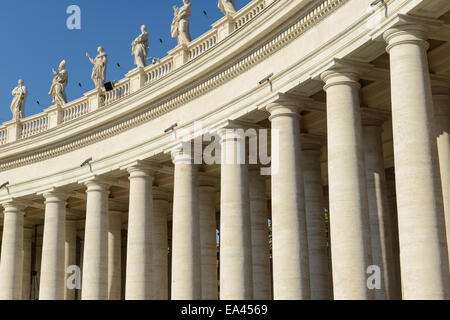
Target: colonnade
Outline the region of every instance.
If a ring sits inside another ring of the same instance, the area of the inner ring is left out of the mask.
[[[154,194],[152,184],[159,165],[149,161],[140,161],[122,168],[128,172],[130,184],[126,260],[125,298],[141,300],[158,299],[170,299],[289,299],[448,299],[450,295],[448,239],[450,235],[450,149],[449,126],[450,91],[447,85],[431,83],[427,60],[427,25],[419,21],[411,21],[394,27],[384,34],[390,59],[392,115],[396,184],[396,211],[389,202],[381,138],[381,127],[386,117],[361,106],[360,97],[361,79],[371,66],[346,60],[339,61],[321,74],[327,99],[327,137],[330,239],[326,239],[321,166],[321,150],[324,142],[304,135],[300,124],[301,113],[310,99],[280,94],[265,107],[271,124],[272,136],[271,210],[272,252],[268,242],[268,206],[265,178],[253,167],[236,161],[237,151],[246,141],[226,128],[221,133],[222,159],[220,185],[220,291],[217,276],[215,194],[218,190],[200,173],[190,154],[178,147],[172,150],[174,176],[171,263],[168,259],[168,227],[169,203],[167,197]],[[108,210],[109,187],[115,182],[105,176],[94,176],[82,182],[86,188],[86,218],[83,259],[82,299],[120,299],[121,235],[120,222]],[[70,299],[75,296],[65,288],[65,267],[74,262],[74,227],[66,219],[65,205],[69,190],[51,189],[41,193],[46,202],[39,299]],[[29,282],[22,265],[28,260],[29,232],[24,230],[24,203],[16,199],[3,203],[4,217],[0,272],[0,299],[20,299],[28,293],[23,284]],[[367,284],[369,266],[378,266],[382,276],[381,288],[373,291]],[[392,214],[398,214],[398,227],[392,223]],[[394,249],[397,230],[399,253]],[[397,275],[399,254],[401,281]],[[331,257],[327,252],[327,241],[331,247]],[[328,270],[331,258],[332,273]]]

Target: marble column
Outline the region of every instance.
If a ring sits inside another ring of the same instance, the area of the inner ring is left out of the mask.
[[[306,212],[309,260],[311,300],[331,300],[331,288],[332,284],[330,280],[328,251],[326,234],[325,207],[323,196],[323,192],[321,166],[321,152],[322,142],[303,137],[302,153],[303,155],[303,168],[305,195],[305,210]]]
[[[69,266],[73,266],[77,264],[76,260],[77,230],[77,221],[71,220],[66,220],[65,227],[66,227],[65,238],[65,293],[64,300],[75,300],[76,296],[76,289],[69,289],[67,286],[67,279],[68,277],[67,270]]]
[[[448,299],[450,295],[448,252],[446,238],[442,188],[439,169],[437,146],[433,123],[433,105],[427,54],[427,26],[410,21],[386,31],[384,37],[388,44],[387,50],[390,55],[392,114],[397,197],[403,299]]]
[[[278,300],[305,300],[310,299],[310,290],[309,269],[307,236],[303,174],[301,164],[300,117],[299,113],[303,98],[290,98],[279,94],[278,100],[266,107],[270,113],[271,129],[272,167],[272,239],[273,267],[273,299]]]
[[[440,86],[433,86],[434,115],[434,119],[437,142],[441,178],[446,226],[447,246],[449,250],[449,259],[450,257],[450,90],[448,87]]]
[[[23,252],[23,275],[22,280],[23,278],[22,285],[22,300],[30,300],[31,288],[31,273],[32,239],[33,230],[28,228],[24,229]]]
[[[247,165],[242,163],[238,159],[246,159],[241,153],[245,148],[245,137],[233,129],[224,129],[221,133],[221,187],[220,232],[220,300],[253,300],[252,255],[251,231],[250,210]]]
[[[24,223],[24,212],[25,206],[16,201],[3,203],[4,213],[2,243],[0,273],[0,300],[21,300],[22,296],[23,258],[23,245]]]
[[[41,268],[41,273],[39,291],[39,300],[63,300],[65,292],[65,281],[66,277],[65,268],[65,231],[66,205],[67,195],[63,192],[57,190],[54,190],[44,193],[45,203],[45,216]]]
[[[248,174],[249,178],[249,194],[250,206],[251,224],[252,246],[252,263],[254,300],[271,300],[272,298],[270,267],[269,234],[268,225],[268,208],[266,186],[266,177],[261,175],[260,169],[250,169]]]
[[[108,213],[108,203],[110,182],[103,178],[96,176],[83,183],[87,186],[87,200],[85,230],[83,257],[82,300],[108,300],[108,226],[109,222]]]
[[[324,89],[327,95],[327,121],[329,196],[331,245],[334,300],[364,300],[373,298],[373,292],[367,288],[367,268],[372,265],[370,235],[367,195],[361,122],[359,92],[360,87],[359,78],[359,67],[340,61],[336,66],[322,74],[325,85]]]
[[[151,261],[151,235],[153,208],[153,203],[152,188],[153,178],[150,174],[150,167],[143,163],[138,164],[128,168],[130,185],[129,211],[128,226],[127,262],[126,273],[126,300],[150,300],[152,296],[151,275],[152,270]]]
[[[172,300],[197,300],[201,299],[201,268],[200,229],[197,193],[197,174],[198,168],[193,162],[192,156],[181,149],[177,148],[172,151],[172,158],[175,167],[174,172],[173,218],[172,237],[172,281],[171,294]]]
[[[168,195],[158,190],[154,190],[154,195],[153,208],[154,208],[152,235],[152,251],[151,260],[152,268],[151,283],[153,290],[152,300],[168,300],[168,234],[167,225],[169,209]]]
[[[122,227],[122,212],[115,212],[109,211],[109,221],[108,244],[108,300],[121,300],[121,264],[121,249],[122,243],[121,239]]]
[[[215,198],[215,187],[203,181],[198,188],[198,199],[200,219],[200,233],[201,253],[202,271],[201,269],[202,281],[202,300],[218,300],[218,294],[217,261],[216,221]]]
[[[363,112],[363,136],[368,197],[370,227],[373,264],[379,267],[381,271],[381,288],[374,291],[376,300],[390,300],[396,296],[395,287],[395,279],[392,234],[390,211],[389,211],[383,151],[382,132],[382,125],[386,118],[382,115],[372,114],[367,110]]]

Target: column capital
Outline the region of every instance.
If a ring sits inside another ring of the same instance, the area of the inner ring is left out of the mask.
[[[412,43],[422,45],[426,50],[429,48],[428,37],[430,32],[438,29],[442,26],[443,22],[438,20],[426,18],[409,16],[408,15],[398,14],[398,24],[385,31],[383,35],[384,40],[388,43],[386,50],[389,53],[392,48],[400,44]]]
[[[36,194],[41,195],[45,198],[45,203],[58,202],[64,202],[68,199],[69,195],[69,191],[65,189],[53,187],[42,191],[40,191]]]
[[[370,108],[361,108],[361,114],[362,126],[374,126],[381,127],[385,121],[387,121],[390,117],[390,113],[383,110],[379,110]]]
[[[175,165],[179,163],[182,164],[193,164],[194,157],[193,157],[192,153],[192,149],[193,149],[190,145],[187,147],[185,147],[185,144],[188,143],[190,144],[192,142],[183,142],[179,144],[178,144],[170,150],[172,161]]]
[[[312,104],[313,100],[308,97],[300,95],[296,95],[287,93],[276,93],[267,103],[265,108],[270,114],[269,120],[272,120],[277,117],[284,116],[295,117],[300,118],[300,111],[308,105]]]
[[[126,170],[130,175],[130,177],[133,177],[145,174],[148,176],[150,175],[154,175],[156,171],[160,169],[162,165],[156,162],[149,160],[145,159],[147,160],[137,160],[126,164],[120,167],[120,170]]]
[[[326,71],[322,72],[320,76],[325,83],[324,89],[325,91],[329,88],[336,85],[349,85],[357,87],[358,89],[362,86],[359,81],[361,76],[369,72],[373,67],[372,65],[355,61],[340,59],[333,59],[331,63],[327,67]]]
[[[19,213],[20,212],[24,214],[24,211],[27,206],[26,202],[18,199],[12,198],[1,203],[1,206],[3,206],[5,214],[7,212],[15,212]]]
[[[116,180],[109,177],[96,175],[93,175],[89,177],[79,181],[78,184],[83,184],[87,187],[87,191],[108,191],[111,185],[113,185],[116,181]]]

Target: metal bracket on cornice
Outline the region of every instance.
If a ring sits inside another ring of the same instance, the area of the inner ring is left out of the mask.
[[[91,174],[93,172],[92,169],[91,163],[89,163],[93,160],[91,156],[90,158],[84,161],[80,166],[81,167],[83,167],[87,165],[89,166]]]
[[[0,186],[0,190],[4,188],[6,189],[8,194],[10,193],[8,186],[9,185],[9,181],[6,182]]]

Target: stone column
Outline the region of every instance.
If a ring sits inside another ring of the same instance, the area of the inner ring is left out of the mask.
[[[122,241],[121,243],[122,223],[122,212],[109,212],[109,221],[108,244],[108,300],[121,300],[121,249]]]
[[[150,170],[148,166],[142,163],[138,164],[128,168],[130,184],[129,212],[128,227],[127,261],[126,274],[126,300],[150,300],[152,296],[151,275],[152,270],[151,261],[151,235],[153,208],[152,186],[153,178],[150,174]]]
[[[1,257],[0,272],[0,300],[21,300],[22,296],[23,258],[23,244],[24,222],[24,212],[25,206],[16,201],[12,201],[3,204],[4,210],[3,231]]]
[[[305,195],[305,205],[307,224],[308,247],[309,253],[311,300],[331,300],[331,290],[332,284],[330,280],[328,251],[327,247],[326,228],[322,181],[321,164],[321,152],[322,142],[309,139],[303,136],[303,168]]]
[[[328,158],[330,224],[334,299],[364,300],[373,298],[373,292],[368,290],[366,269],[372,264],[366,183],[361,123],[359,93],[360,86],[359,79],[359,67],[340,62],[337,66],[321,75],[325,85],[324,89],[327,94]]]
[[[381,269],[381,288],[375,290],[375,298],[378,300],[390,300],[396,296],[395,289],[395,281],[392,233],[387,195],[387,190],[383,152],[382,133],[382,124],[386,120],[382,115],[372,114],[368,110],[363,113],[363,136],[368,197],[370,227],[373,264]]]
[[[24,228],[23,255],[23,275],[22,280],[23,278],[22,287],[22,300],[30,300],[31,288],[31,271],[32,239],[33,229]]]
[[[269,238],[268,225],[268,216],[266,184],[266,177],[261,175],[260,169],[251,169],[249,172],[249,192],[251,223],[252,247],[252,264],[254,300],[272,300],[270,266]]]
[[[109,222],[108,213],[108,202],[110,182],[108,180],[96,176],[83,183],[87,186],[87,195],[86,218],[83,257],[82,300],[108,300],[108,226]]]
[[[449,259],[450,257],[450,89],[446,87],[434,86],[433,89],[434,113],[434,119],[437,141],[442,188],[446,226],[447,244],[449,251]]]
[[[273,294],[275,300],[305,300],[310,299],[310,290],[309,269],[304,190],[303,172],[301,166],[301,149],[299,112],[302,99],[294,99],[280,95],[277,101],[269,105],[266,109],[270,112],[271,130],[272,166],[272,239],[273,267]]]
[[[66,229],[65,238],[65,278],[64,276],[65,282],[65,293],[64,300],[75,300],[76,296],[76,289],[69,289],[67,286],[67,277],[68,279],[67,268],[77,264],[76,257],[77,251],[76,253],[77,237],[77,222],[73,220],[67,220],[65,224]]]
[[[168,196],[158,190],[154,190],[154,199],[153,204],[154,210],[152,234],[152,248],[151,263],[153,267],[151,281],[153,290],[152,300],[168,300],[169,297],[168,292],[168,233],[167,226],[169,207]]]
[[[253,300],[252,254],[250,208],[248,182],[247,171],[247,167],[244,163],[245,157],[242,153],[245,149],[245,136],[237,132],[240,130],[226,129],[221,132],[221,183],[220,236],[220,300]]]
[[[67,195],[61,191],[55,190],[44,193],[45,201],[45,216],[42,255],[40,284],[39,289],[39,300],[63,300],[65,292],[65,229],[66,205]]]
[[[198,190],[199,211],[200,217],[200,233],[201,253],[202,271],[201,269],[202,281],[202,300],[218,300],[217,263],[217,252],[216,229],[215,191],[214,187],[206,182],[200,183]]]
[[[197,300],[201,299],[201,262],[199,213],[197,199],[197,167],[193,162],[192,156],[185,151],[178,148],[172,151],[172,158],[175,167],[174,172],[174,183],[172,245],[172,286],[171,290],[172,300]]]
[[[427,27],[412,22],[392,28],[383,35],[388,43],[387,50],[390,56],[393,131],[399,230],[403,299],[446,299],[450,298],[449,287],[449,265],[446,239],[442,189],[439,168],[437,146],[433,123],[433,106],[427,55]]]

